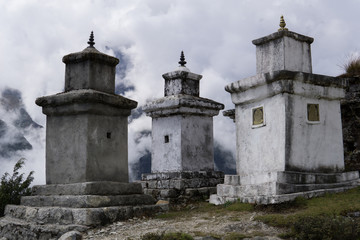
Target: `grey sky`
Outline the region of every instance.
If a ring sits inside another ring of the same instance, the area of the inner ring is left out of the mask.
[[[359,22],[357,18],[360,7],[360,1],[356,0],[340,1],[330,0],[275,0],[271,1],[237,0],[170,0],[87,1],[57,0],[52,1],[20,0],[9,1],[1,0],[0,7],[0,88],[9,87],[21,90],[27,109],[36,122],[45,126],[45,117],[34,103],[37,97],[61,92],[64,84],[64,65],[61,60],[64,55],[83,50],[87,45],[89,34],[93,29],[95,36],[95,47],[100,51],[113,55],[112,50],[106,50],[106,46],[121,51],[131,63],[132,67],[127,70],[125,83],[135,85],[135,91],[128,92],[125,96],[137,101],[142,105],[148,100],[163,96],[163,83],[162,74],[173,70],[177,67],[181,49],[185,53],[188,69],[203,76],[200,95],[224,103],[228,109],[233,107],[229,94],[224,91],[224,86],[232,82],[255,74],[255,47],[250,41],[277,31],[280,17],[283,14],[289,30],[315,38],[312,49],[313,72],[326,75],[338,75],[343,72],[339,65],[343,64],[349,55],[356,54],[360,50]],[[230,119],[223,118],[222,114],[214,119],[215,137],[232,151],[234,147],[234,127]],[[141,144],[142,148],[132,151],[135,146],[131,139],[137,131],[151,128],[151,119],[145,116],[129,125],[129,159],[135,159],[150,143],[150,139],[145,139]]]

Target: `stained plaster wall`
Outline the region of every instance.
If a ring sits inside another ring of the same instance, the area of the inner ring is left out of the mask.
[[[127,117],[121,116],[105,116],[90,114],[79,114],[80,115],[47,116],[46,160],[46,178],[47,184],[71,183],[95,181],[111,181],[128,182],[127,145]]]
[[[181,149],[183,157],[182,166],[183,170],[188,171],[213,171],[214,169],[213,139],[213,121],[212,117],[202,116],[197,116],[191,115],[182,119],[181,127],[182,129],[182,142]]]
[[[181,171],[181,120],[182,116],[168,116],[170,117],[153,118],[152,123],[152,160],[151,173],[163,172],[176,171]],[[168,136],[169,142],[165,144],[165,136]]]
[[[291,37],[285,36],[281,38],[274,39],[256,47],[256,65],[257,73],[264,73],[272,71],[283,70],[298,71],[310,73],[312,72],[311,53],[310,44],[306,42],[296,40]]]
[[[115,67],[94,61],[85,60],[87,61],[73,63],[69,63],[66,65],[65,78],[65,91],[68,91],[80,89],[92,89],[108,93],[114,93],[115,89],[115,81],[113,80],[115,77]]]
[[[236,110],[237,150],[238,157],[237,166],[237,174],[242,177],[242,184],[254,184],[254,182],[245,182],[254,176],[258,184],[259,183],[269,181],[269,173],[271,172],[282,171],[286,169],[284,164],[285,158],[285,98],[280,94],[273,97],[244,105],[236,105]],[[252,109],[263,106],[265,119],[265,125],[260,127],[253,128],[252,123]]]
[[[213,144],[212,140],[213,136],[213,124],[212,117],[184,115],[157,118],[153,118],[152,125],[152,173],[163,172],[190,171],[214,170],[213,155]],[[168,136],[168,142],[165,142],[165,136]]]
[[[339,100],[334,100],[314,98],[313,97],[282,93],[274,96],[246,104],[236,105],[237,143],[237,152],[239,161],[237,163],[237,173],[242,177],[241,184],[256,184],[269,181],[276,179],[275,172],[280,171],[334,172],[343,170],[344,164],[340,108],[340,104]],[[263,106],[264,112],[265,125],[258,127],[252,126],[252,109]],[[312,104],[319,104],[320,112],[320,122],[309,122],[307,119],[307,103]],[[322,86],[313,87],[315,92],[324,88]]]
[[[296,95],[289,95],[286,104],[286,109],[293,109],[287,113],[287,121],[286,119],[287,129],[286,170],[297,170],[313,172],[336,172],[344,169],[344,162],[342,136],[342,130],[340,108],[340,104],[339,100],[333,100],[312,98]],[[307,104],[319,104],[320,122],[311,122],[307,120]]]

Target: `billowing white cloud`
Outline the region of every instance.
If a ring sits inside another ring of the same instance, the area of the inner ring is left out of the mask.
[[[61,60],[64,55],[85,49],[90,31],[94,30],[96,47],[100,51],[113,54],[109,47],[115,51],[121,51],[131,62],[131,68],[127,69],[126,77],[122,80],[135,86],[135,91],[126,92],[126,96],[139,102],[140,106],[150,99],[162,97],[164,82],[161,75],[176,68],[181,50],[184,50],[188,66],[193,72],[204,75],[201,81],[201,96],[224,103],[228,109],[233,107],[228,93],[224,92],[224,86],[229,83],[255,74],[255,48],[250,41],[277,31],[280,15],[284,15],[289,30],[316,38],[312,46],[313,72],[328,75],[339,75],[342,71],[340,66],[349,54],[359,51],[360,47],[357,12],[360,7],[360,2],[355,0],[344,1],[326,0],[315,0],[311,1],[297,0],[253,1],[223,0],[152,0],[116,1],[84,0],[80,1],[62,0],[53,1],[41,0],[16,0],[12,1],[0,1],[0,87],[9,87],[18,89],[22,92],[26,108],[37,123],[45,126],[45,116],[34,102],[37,97],[52,94],[63,91],[64,81],[64,65]],[[230,120],[218,115],[215,119],[215,137],[228,147],[234,149],[234,130]],[[128,136],[133,137],[138,127],[150,129],[151,121],[147,116],[133,122]],[[39,169],[43,172],[43,164]],[[137,155],[132,153],[128,156]]]

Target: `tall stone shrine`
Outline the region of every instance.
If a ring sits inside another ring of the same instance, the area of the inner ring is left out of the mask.
[[[144,192],[153,196],[158,199],[168,200],[172,203],[186,201],[190,199],[205,198],[216,191],[216,185],[223,182],[223,173],[218,171],[214,171],[213,134],[213,116],[218,115],[219,111],[224,108],[223,104],[204,98],[199,97],[199,84],[202,76],[191,72],[186,66],[186,61],[183,53],[181,51],[180,66],[174,71],[162,75],[165,80],[164,97],[149,103],[143,108],[148,116],[152,117],[152,149],[151,174],[142,174],[142,181]]]
[[[93,32],[87,46],[83,51],[64,56],[62,61],[66,64],[65,79],[65,92],[39,98],[35,101],[43,110],[47,117],[46,136],[46,185],[32,187],[32,196],[22,197],[20,206],[8,205],[5,211],[5,219],[0,222],[1,236],[11,239],[43,239],[58,238],[65,232],[72,230],[84,231],[91,227],[107,224],[116,221],[156,213],[167,206],[155,205],[155,199],[143,193],[141,183],[128,183],[128,145],[127,140],[128,123],[127,119],[132,109],[137,106],[137,102],[115,94],[115,67],[120,61],[116,58],[99,52],[94,46]],[[9,224],[2,224],[7,220]]]
[[[340,105],[340,101],[344,96],[344,82],[341,78],[312,74],[311,45],[313,38],[289,31],[285,26],[285,20],[281,17],[280,28],[276,33],[252,41],[256,48],[256,75],[228,84],[225,89],[230,93],[235,107],[237,166],[237,175],[225,175],[224,184],[217,185],[217,195],[211,195],[210,202],[217,204],[238,200],[245,202],[264,204],[269,204],[292,200],[298,196],[311,197],[319,195],[325,192],[336,192],[356,186],[359,182],[359,172],[344,172],[344,159]]]

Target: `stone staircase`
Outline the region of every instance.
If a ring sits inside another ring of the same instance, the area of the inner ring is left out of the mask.
[[[277,194],[285,194],[299,192],[304,192],[325,189],[344,188],[342,187],[356,186],[359,182],[359,174],[356,170],[351,172],[335,173],[315,173],[293,172],[278,172],[277,190]]]
[[[242,183],[240,175],[225,175],[224,184],[217,185],[217,195],[210,195],[210,202],[216,204],[222,204],[228,201],[234,201],[239,200],[243,202],[262,204],[273,204],[292,200],[300,196],[308,198],[319,196],[325,193],[338,192],[353,188],[360,185],[359,173],[358,171],[334,173],[313,173],[282,171],[272,175],[267,182],[248,184],[253,180],[248,177],[246,179],[246,183]]]
[[[95,182],[88,182],[84,183],[33,186],[33,196],[22,197],[21,201],[21,205],[7,205],[5,211],[5,217],[0,220],[0,237],[5,237],[9,239],[46,239],[57,238],[66,232],[73,230],[83,232],[90,228],[136,217],[149,216],[168,209],[168,205],[155,205],[156,200],[153,197],[143,194],[141,184],[137,183]]]

